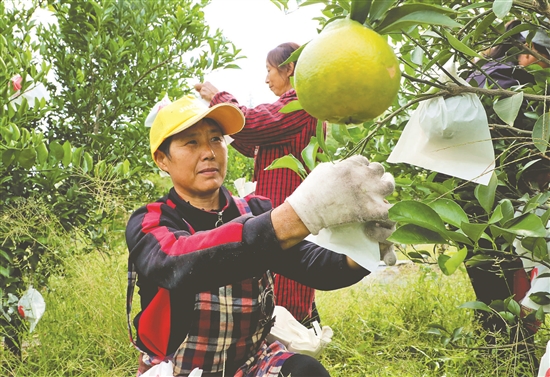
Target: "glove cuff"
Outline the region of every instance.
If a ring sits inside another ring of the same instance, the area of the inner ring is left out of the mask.
[[[315,211],[313,207],[301,202],[300,200],[295,200],[292,194],[285,200],[293,209],[297,215],[304,224],[311,234],[317,235],[322,228],[324,228],[321,218],[320,214]]]

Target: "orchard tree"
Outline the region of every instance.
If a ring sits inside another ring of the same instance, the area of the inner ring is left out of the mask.
[[[550,136],[550,114],[548,109],[549,53],[541,53],[530,43],[538,30],[550,34],[550,3],[545,0],[460,1],[358,0],[322,0],[317,1],[296,1],[300,7],[322,3],[324,7],[318,18],[319,30],[337,18],[349,17],[384,36],[393,48],[400,62],[402,74],[401,87],[396,100],[385,113],[373,120],[358,124],[329,124],[326,140],[320,132],[304,152],[304,159],[312,168],[317,162],[359,154],[384,164],[385,168],[395,176],[397,185],[390,216],[399,225],[390,240],[408,246],[402,250],[413,262],[438,264],[444,274],[451,274],[464,263],[472,279],[479,301],[463,304],[467,308],[475,309],[484,321],[498,320],[520,344],[533,334],[526,329],[545,319],[542,306],[527,315],[519,303],[521,297],[490,297],[495,279],[510,282],[508,278],[522,269],[518,254],[521,249],[523,259],[548,267],[550,263],[546,238],[550,211],[548,206],[550,174],[550,161],[547,149]],[[409,164],[391,164],[386,162],[412,115],[422,102],[441,97],[446,100],[472,92],[482,101],[487,118],[495,156],[495,167],[487,184],[480,184]],[[474,72],[489,77],[491,73],[484,63],[509,63],[513,70],[524,72],[531,78],[526,82],[503,88],[490,79],[481,87],[469,76]],[[440,334],[445,343],[457,341],[452,329],[434,327],[432,332]],[[528,54],[541,63],[517,68],[519,54]],[[532,301],[541,305],[550,303],[550,293],[539,292],[529,296]],[[509,51],[497,61],[491,53],[496,46],[507,44]],[[289,160],[277,164],[302,171],[295,161]],[[281,9],[288,9],[288,1],[272,0]],[[447,62],[455,62],[456,76],[451,72]],[[300,57],[300,51],[288,60],[296,60],[299,68]],[[492,277],[486,274],[479,275],[476,271],[491,271]],[[318,147],[322,147],[324,153],[317,153]]]
[[[200,80],[206,71],[222,67],[231,68],[240,51],[218,31],[213,31],[206,25],[202,8],[209,2],[188,0],[76,1],[25,1],[13,8],[0,1],[0,277],[0,335],[12,351],[19,352],[22,324],[17,313],[17,300],[30,285],[40,289],[46,287],[51,273],[60,273],[66,256],[77,251],[108,250],[107,242],[110,231],[119,230],[127,212],[145,195],[157,195],[148,179],[157,169],[151,162],[148,140],[149,131],[143,124],[152,106],[165,95],[173,99],[191,91],[186,79]],[[35,11],[50,11],[51,22],[38,24]]]

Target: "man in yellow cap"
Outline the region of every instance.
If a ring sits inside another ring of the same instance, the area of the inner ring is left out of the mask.
[[[336,289],[356,283],[369,273],[348,257],[325,249],[303,239],[311,233],[316,234],[323,228],[342,224],[362,222],[368,227],[378,223],[387,223],[389,205],[383,198],[394,191],[393,178],[380,166],[358,155],[340,162],[319,165],[283,204],[274,209],[266,198],[251,195],[244,199],[233,197],[223,185],[227,162],[227,146],[223,137],[237,132],[244,126],[244,116],[236,106],[224,103],[208,108],[199,100],[189,96],[167,105],[158,112],[150,131],[151,154],[158,167],[170,175],[173,187],[166,196],[135,211],[128,222],[126,236],[129,252],[129,281],[127,314],[130,323],[131,303],[136,276],[141,298],[141,310],[133,321],[137,331],[135,345],[140,350],[138,375],[162,361],[172,361],[175,376],[187,376],[196,368],[202,369],[202,376],[329,376],[327,370],[313,357],[289,352],[278,342],[268,344],[265,340],[274,322],[273,273],[279,273],[307,285],[324,290]],[[392,232],[388,230],[375,235],[381,243]]]

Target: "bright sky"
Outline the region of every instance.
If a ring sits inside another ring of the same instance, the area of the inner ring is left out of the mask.
[[[318,22],[311,18],[320,16],[321,5],[306,6],[290,12],[286,14],[282,11],[269,0],[212,0],[211,4],[204,9],[206,21],[214,30],[218,28],[223,30],[224,35],[238,47],[247,58],[236,61],[242,70],[233,69],[213,72],[205,78],[220,90],[228,91],[236,97],[241,104],[248,106],[275,101],[277,97],[270,91],[265,81],[266,72],[265,61],[268,52],[279,44],[286,42],[306,43],[317,35]]]
[[[301,45],[313,39],[317,34],[318,22],[312,19],[321,15],[320,10],[325,5],[317,4],[296,9],[295,1],[289,0],[289,6],[290,10],[287,15],[269,0],[211,0],[211,4],[204,9],[206,21],[212,30],[221,29],[226,37],[242,50],[240,54],[247,57],[236,62],[242,69],[219,70],[206,75],[206,80],[210,82],[220,90],[228,91],[236,97],[242,105],[247,106],[276,101],[277,97],[271,92],[265,82],[266,71],[265,62],[267,53],[279,44],[286,42],[295,42]],[[41,8],[33,17],[40,22],[51,22],[55,19],[49,11]],[[25,3],[25,0],[13,0],[11,5]],[[192,85],[198,81],[190,80],[188,84]],[[54,71],[49,71],[52,76]]]

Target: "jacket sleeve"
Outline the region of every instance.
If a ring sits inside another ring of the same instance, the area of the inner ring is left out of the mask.
[[[355,284],[370,273],[368,270],[361,268],[356,270],[348,267],[345,255],[334,252],[307,241],[302,241],[301,243],[287,250],[281,250],[277,252],[277,256],[270,262],[269,269],[284,276],[316,289],[323,290],[333,290],[349,286]],[[258,215],[271,210],[271,203],[268,198],[254,195],[249,195],[246,199],[251,210],[254,215]]]
[[[134,263],[137,273],[154,282],[160,287],[168,289],[191,288],[196,292],[202,291],[225,285],[261,274],[267,270],[272,255],[276,255],[281,249],[275,235],[271,219],[271,211],[255,216],[242,216],[215,229],[191,234],[188,227],[173,208],[162,202],[156,202],[141,208],[131,216],[126,229],[126,240],[130,254],[130,262]]]
[[[351,269],[347,264],[345,255],[334,252],[307,241],[303,241],[292,248],[280,252],[279,257],[273,263],[271,267],[272,271],[303,284],[319,290],[333,290],[349,286],[358,282],[371,272],[363,268],[357,269]]]
[[[301,132],[305,125],[309,122],[315,121],[308,113],[303,110],[296,111],[284,114],[278,111],[283,107],[290,102],[297,99],[292,95],[283,95],[275,102],[271,104],[262,104],[253,108],[249,108],[240,105],[236,99],[230,94],[226,92],[218,92],[213,98],[210,103],[211,106],[222,102],[231,103],[239,107],[245,116],[245,127],[239,133],[230,136],[235,140],[232,144],[236,149],[253,146],[272,145],[285,143],[293,139],[296,134]]]

